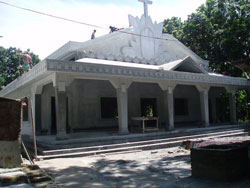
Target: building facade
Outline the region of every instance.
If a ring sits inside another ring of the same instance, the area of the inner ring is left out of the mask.
[[[17,99],[27,97],[33,108],[37,134],[55,134],[58,139],[68,139],[68,133],[82,131],[89,129],[98,129],[112,127],[117,127],[119,134],[128,134],[133,117],[141,117],[148,116],[159,117],[160,127],[171,130],[180,125],[210,126],[211,123],[221,123],[221,113],[218,99],[221,93],[225,92],[229,93],[230,118],[232,123],[237,123],[235,93],[239,89],[249,90],[250,83],[247,79],[237,78],[211,73],[208,66],[208,61],[202,59],[172,36],[168,34],[162,34],[162,23],[153,23],[146,11],[140,18],[129,15],[129,28],[123,29],[95,39],[84,42],[68,42],[45,59],[37,64],[33,69],[18,78],[0,91],[0,96]],[[32,135],[31,119],[30,115],[28,120],[23,122],[23,134]]]

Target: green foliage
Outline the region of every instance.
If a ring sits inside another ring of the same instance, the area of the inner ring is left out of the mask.
[[[189,15],[188,19],[182,23],[180,19],[175,17],[164,21],[164,25],[163,32],[167,32],[173,35],[201,57],[210,61],[210,67],[216,72],[234,76],[241,76],[241,70],[231,66],[229,62],[237,60],[250,58],[250,0],[207,0],[205,4],[201,5],[196,12]]]
[[[230,62],[250,58],[250,0],[207,0],[205,4],[201,5],[196,11],[196,12],[189,15],[187,21],[181,22],[180,18],[173,17],[164,21],[164,25],[163,32],[171,34],[192,50],[203,59],[209,60],[211,69],[215,72],[238,77],[247,77],[238,68],[231,66]],[[238,120],[243,122],[248,120],[248,115],[247,96],[245,91],[238,91],[236,94]],[[220,97],[220,108],[221,114],[220,120],[224,122],[230,120],[229,112],[228,97],[226,94]]]
[[[150,105],[146,107],[146,117],[153,117],[153,106]]]
[[[180,18],[176,17],[171,17],[173,18],[164,20],[163,34],[164,33],[169,33],[173,35],[174,37],[179,39],[181,38],[183,34],[182,30],[183,24]]]
[[[0,88],[1,90],[2,86],[5,86],[14,80],[19,76],[20,76],[20,72],[18,68],[19,67],[19,63],[21,63],[20,53],[23,52],[19,49],[11,47],[7,49],[4,48],[0,46]],[[32,63],[33,65],[37,64],[40,60],[38,56],[31,52],[28,51],[30,51],[29,49],[23,53],[28,52],[32,58]]]
[[[237,113],[238,121],[241,122],[247,122],[249,121],[248,112],[249,109],[248,100],[247,92],[244,90],[240,90],[236,92],[236,99]]]

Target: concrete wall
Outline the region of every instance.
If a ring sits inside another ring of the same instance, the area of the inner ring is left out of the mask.
[[[118,126],[118,119],[101,119],[101,97],[116,97],[116,92],[114,88],[109,81],[95,80],[89,80],[77,79],[79,80],[74,80],[72,84],[68,87],[68,91],[71,93],[72,101],[72,106],[69,112],[71,115],[71,122],[68,124],[72,125],[72,128],[82,128],[99,127]]]
[[[68,110],[69,116],[69,124],[73,130],[100,127],[118,127],[118,119],[101,119],[101,97],[116,97],[116,91],[112,84],[108,81],[98,80],[93,80],[75,79],[67,88],[68,101],[70,102]],[[131,124],[130,118],[141,116],[141,98],[156,98],[157,104],[157,114],[160,118],[160,122],[164,122],[165,117],[163,92],[158,84],[133,82],[128,90],[128,112],[129,124]],[[194,86],[177,85],[174,91],[174,98],[188,98],[188,108],[189,114],[186,116],[175,116],[175,123],[184,122],[197,122],[201,121],[199,93]],[[51,97],[55,94],[53,85],[48,83],[43,89],[41,99],[41,126],[42,130],[50,130],[51,122]],[[141,122],[132,122],[136,124]]]
[[[201,121],[201,117],[200,96],[198,91],[195,86],[181,85],[177,85],[174,90],[174,98],[183,98],[188,99],[188,115],[184,116],[176,116],[175,114],[175,123],[188,122],[199,122]]]

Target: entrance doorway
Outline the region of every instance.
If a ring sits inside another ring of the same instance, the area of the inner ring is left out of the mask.
[[[157,102],[156,98],[141,98],[141,116],[144,117],[157,117]],[[149,120],[151,121],[147,121],[147,126],[155,126],[155,120]]]
[[[56,110],[55,97],[51,97],[51,130],[50,130],[52,135],[55,135],[57,133],[56,122]]]

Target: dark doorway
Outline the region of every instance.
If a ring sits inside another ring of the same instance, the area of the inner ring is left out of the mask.
[[[157,117],[157,102],[156,98],[141,98],[141,116],[146,117]],[[151,121],[147,121],[147,126],[155,126],[155,121],[153,120]]]
[[[117,100],[117,98],[113,97],[102,97],[101,100],[101,118],[104,119],[113,119],[118,117]]]
[[[145,117],[156,117],[157,115],[157,102],[156,98],[141,98],[141,115]]]
[[[43,134],[42,130],[41,121],[42,116],[41,118],[41,95],[36,94],[35,97],[35,123],[36,127],[35,125],[37,135],[41,135]]]
[[[56,118],[56,106],[55,97],[51,97],[51,133],[52,135],[56,135],[57,133]],[[70,131],[70,127],[68,121],[68,98],[66,98],[66,130],[68,134]]]
[[[189,112],[188,114],[188,99],[182,98],[175,98],[174,101],[174,110],[175,116],[188,116]]]
[[[57,133],[56,122],[56,110],[55,97],[51,97],[51,134],[54,135]]]
[[[211,99],[208,100],[209,104],[209,123],[214,123],[213,121],[212,112],[213,114],[212,109],[212,104]]]
[[[223,94],[218,98],[216,98],[216,109],[218,109],[218,111],[216,111],[216,115],[218,118],[219,122],[223,123],[227,123],[230,122],[230,113],[229,98],[227,94]]]

